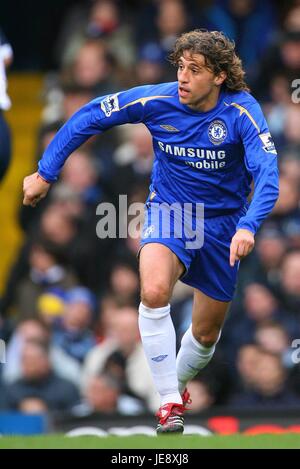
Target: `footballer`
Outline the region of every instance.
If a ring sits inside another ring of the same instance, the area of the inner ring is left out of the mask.
[[[254,246],[255,235],[260,225],[273,208],[278,196],[278,171],[276,150],[259,104],[249,92],[240,60],[235,52],[234,44],[222,32],[196,30],[185,33],[177,39],[170,59],[178,69],[176,82],[142,86],[95,99],[76,112],[58,132],[39,162],[37,172],[24,179],[24,204],[33,206],[46,195],[51,184],[55,182],[67,157],[92,135],[101,133],[114,126],[129,123],[144,123],[152,135],[155,158],[149,195],[145,208],[147,215],[142,236],[139,263],[141,283],[141,302],[139,308],[139,327],[144,349],[161,402],[157,415],[158,420],[157,433],[181,433],[184,429],[184,412],[190,399],[186,385],[211,359],[220,336],[226,314],[234,293],[240,260],[249,254]],[[151,216],[163,204],[162,215],[165,207],[174,204],[204,204],[204,241],[201,247],[187,247],[187,235],[176,236],[173,229],[167,237],[152,223]],[[191,325],[183,336],[180,349],[176,358],[175,331],[170,315],[170,300],[173,288],[178,279],[195,289]],[[254,184],[252,202],[248,202],[252,180]]]

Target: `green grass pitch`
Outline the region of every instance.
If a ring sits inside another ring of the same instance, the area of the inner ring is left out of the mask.
[[[144,449],[148,448],[153,449],[246,449],[269,449],[300,448],[300,434],[261,435],[249,436],[239,434],[227,436],[216,435],[205,437],[193,435],[194,436],[162,436],[158,437],[144,436],[140,435],[123,437],[115,436],[96,437],[92,436],[74,437],[67,437],[63,435],[58,435],[36,436],[30,437],[22,436],[0,437],[0,449],[6,449],[70,449]]]

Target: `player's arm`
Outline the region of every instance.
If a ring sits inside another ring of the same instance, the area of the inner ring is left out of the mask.
[[[230,264],[233,266],[236,260],[243,258],[250,253],[254,246],[254,237],[263,220],[266,218],[273,208],[279,193],[279,180],[276,150],[266,122],[259,105],[256,103],[250,107],[248,113],[244,112],[240,117],[239,122],[240,133],[245,150],[245,163],[254,180],[254,192],[253,197],[246,215],[239,220],[236,233],[232,239],[230,251]]]
[[[35,206],[40,200],[46,196],[51,184],[57,180],[62,167],[69,155],[87,140],[92,135],[99,134],[108,129],[116,125],[120,125],[126,123],[135,123],[143,121],[145,110],[145,105],[144,97],[152,91],[150,86],[142,86],[123,92],[95,99],[83,107],[72,116],[57,133],[53,140],[46,149],[41,159],[38,164],[38,171],[24,179],[23,187],[24,197],[23,204],[28,205]]]
[[[1,59],[2,59],[5,66],[7,68],[12,64],[13,60],[13,50],[2,31],[0,29],[0,51]]]

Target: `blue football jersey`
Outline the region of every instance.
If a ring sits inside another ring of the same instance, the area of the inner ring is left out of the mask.
[[[76,112],[59,131],[48,147],[39,163],[38,173],[49,182],[56,181],[66,158],[88,138],[94,134],[100,133],[114,126],[127,123],[144,123],[152,134],[155,157],[150,190],[160,195],[160,199],[168,203],[178,202],[204,203],[205,217],[213,217],[237,211],[247,204],[247,198],[251,191],[251,183],[254,179],[254,194],[246,215],[239,220],[237,228],[245,228],[255,233],[261,223],[272,209],[278,196],[278,179],[277,154],[265,119],[259,105],[252,95],[247,92],[233,92],[221,90],[216,107],[206,112],[193,111],[189,106],[180,103],[178,95],[178,82],[142,86],[95,99]]]

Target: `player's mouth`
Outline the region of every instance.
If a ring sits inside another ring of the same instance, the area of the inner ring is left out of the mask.
[[[178,89],[179,95],[181,98],[185,98],[189,96],[190,94],[190,90],[184,87],[180,86],[179,87]]]

